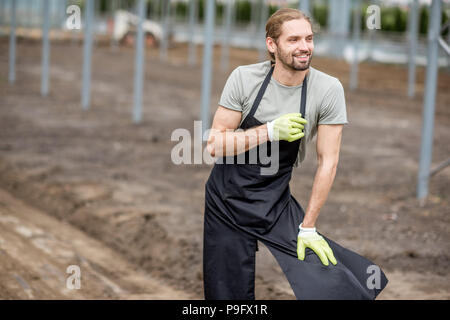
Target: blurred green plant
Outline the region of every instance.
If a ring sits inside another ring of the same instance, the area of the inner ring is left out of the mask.
[[[324,4],[317,4],[319,5],[314,5],[312,11],[312,17],[316,24],[317,22],[321,27],[325,27],[327,25],[328,11],[328,6]]]
[[[239,1],[236,1],[236,20],[240,22],[249,22],[251,19],[251,3],[248,1],[237,0]]]
[[[381,17],[381,31],[387,31],[404,32],[406,31],[408,16],[408,12],[397,7],[382,7],[380,11]]]

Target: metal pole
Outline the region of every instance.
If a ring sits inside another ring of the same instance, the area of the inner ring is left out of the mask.
[[[195,33],[195,26],[198,19],[198,7],[197,0],[190,0],[189,3],[189,55],[188,62],[190,66],[192,66],[196,65],[196,57],[197,53],[196,46],[194,39]]]
[[[305,13],[305,14],[310,15],[311,15],[310,10],[310,0],[300,0],[299,3],[298,9]]]
[[[49,0],[44,0],[43,5],[43,21],[42,32],[43,36],[42,57],[42,63],[41,86],[41,96],[47,96],[49,91],[49,70],[50,48],[49,36],[50,22],[50,4]]]
[[[28,28],[31,29],[33,26],[32,21],[33,11],[33,7],[32,0],[27,0],[26,3],[26,14],[21,16],[25,16],[27,21],[22,25],[24,25]],[[30,31],[29,29],[28,31]]]
[[[328,14],[327,25],[328,31],[329,33],[333,33],[335,28],[335,5],[336,4],[335,0],[329,0],[328,3]]]
[[[146,0],[138,0],[138,12],[139,20],[138,24],[136,44],[135,65],[134,93],[134,100],[133,119],[134,123],[140,123],[142,118],[142,96],[144,76],[144,69],[145,67],[144,62],[145,53],[144,38],[143,23],[146,18]]]
[[[68,0],[64,0],[59,2],[61,7],[60,6],[59,13],[59,26],[57,27],[64,29],[66,18],[66,9],[68,6]]]
[[[5,13],[4,15],[5,11],[5,4],[6,0],[0,0],[0,25],[4,25],[5,23]]]
[[[438,39],[440,35],[441,17],[441,0],[433,0],[431,6],[428,35],[427,69],[426,74],[426,82],[423,113],[423,121],[419,168],[418,176],[417,197],[423,203],[428,193],[428,186],[430,174],[430,168],[432,157],[433,135],[434,123],[435,103],[438,67],[437,61],[438,59]]]
[[[16,1],[12,0],[10,4],[11,6],[11,28],[10,32],[9,57],[9,83],[14,85],[16,78],[15,70],[16,50],[16,8]]]
[[[82,90],[82,106],[85,110],[89,109],[90,105],[90,98],[91,76],[91,60],[92,56],[93,36],[94,11],[95,5],[95,0],[86,0],[85,5],[86,7],[85,12],[84,39],[83,62]]]
[[[335,57],[338,55],[337,49],[339,46],[339,41],[336,37],[338,30],[338,21],[336,18],[337,13],[336,0],[329,0],[328,3],[328,12],[327,27],[329,39],[328,41],[330,42],[332,48],[336,48],[334,49],[336,50],[331,50],[331,55]]]
[[[259,19],[258,18],[258,14],[260,13],[259,6],[261,2],[259,1],[261,0],[250,0],[251,4],[251,13],[250,22],[252,30],[254,30],[255,34],[257,33],[258,29],[258,23]]]
[[[163,38],[161,42],[160,53],[160,60],[165,61],[167,61],[168,49],[168,41],[170,22],[170,0],[165,0],[162,7],[163,11],[162,13],[163,19]]]
[[[112,34],[110,41],[110,46],[113,50],[113,51],[117,50],[118,46],[118,42],[116,38],[114,36],[113,37],[114,33],[115,15],[116,11],[120,9],[120,5],[119,0],[110,0],[109,5],[109,11],[110,16],[109,19],[111,19],[113,26]]]
[[[212,61],[214,38],[215,10],[215,0],[206,0],[206,19],[204,28],[204,45],[202,79],[202,100],[201,107],[202,133],[202,137],[207,129],[209,129],[210,125],[210,102],[211,92],[212,70]]]
[[[361,21],[361,11],[360,0],[353,0],[354,4],[353,28],[353,61],[351,69],[350,80],[350,89],[355,90],[358,86],[358,78],[359,64],[358,53],[360,37]]]
[[[101,21],[102,17],[101,12],[101,0],[96,0],[95,3],[93,17],[93,21]],[[95,28],[93,28],[93,39],[94,45],[96,48],[99,44],[99,40],[100,41],[99,37],[96,37],[95,32]]]
[[[409,57],[408,80],[408,96],[412,98],[415,94],[416,63],[417,40],[418,30],[418,0],[413,0],[411,3],[409,18],[410,23],[409,26]]]
[[[5,4],[6,0],[0,0],[0,25],[5,25],[6,23],[5,15],[6,11],[6,9]]]
[[[351,3],[354,0],[343,0],[340,4],[341,11],[339,15],[339,20],[341,24],[340,27],[340,32],[343,38],[347,38],[349,34],[350,22],[352,6]],[[344,43],[344,41],[341,42]]]
[[[266,19],[268,18],[269,10],[269,6],[266,2],[266,0],[262,0],[261,2],[260,21],[259,32],[259,36],[257,37],[259,45],[259,61],[264,61],[266,58],[266,54],[265,33],[265,29]]]
[[[230,39],[232,31],[232,19],[234,7],[234,0],[228,0],[226,4],[226,19],[224,31],[222,40],[221,61],[221,67],[222,71],[226,71],[228,69],[229,63],[229,51]]]
[[[38,15],[34,14],[33,17],[33,25],[41,26],[43,22],[42,19],[42,15]],[[33,11],[36,12],[40,12],[38,11],[42,9],[42,4],[39,0],[39,2],[36,1],[32,1],[33,7]]]

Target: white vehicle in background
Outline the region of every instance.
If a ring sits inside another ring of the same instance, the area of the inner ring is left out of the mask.
[[[121,10],[117,10],[114,15],[112,30],[112,34],[113,40],[123,44],[130,45],[134,43],[135,35],[136,35],[139,18],[138,16],[127,11]],[[146,40],[146,44],[149,46],[158,46],[163,36],[163,29],[160,24],[146,19],[143,23],[143,28]]]

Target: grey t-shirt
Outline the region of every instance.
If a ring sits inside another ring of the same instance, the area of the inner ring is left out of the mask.
[[[343,86],[338,79],[310,67],[307,82],[307,91],[306,118],[308,122],[305,127],[305,136],[301,142],[295,166],[297,167],[305,158],[307,142],[311,141],[316,134],[318,125],[323,124],[348,124]],[[242,112],[241,124],[250,111],[261,85],[271,66],[270,60],[260,63],[240,66],[233,70],[226,83],[219,102],[219,106]],[[300,105],[302,84],[295,86],[285,86],[272,77],[254,117],[262,123],[271,121],[286,113],[300,112]]]

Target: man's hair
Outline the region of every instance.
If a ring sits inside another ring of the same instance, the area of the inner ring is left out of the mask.
[[[273,14],[271,16],[268,20],[266,24],[266,38],[269,37],[273,39],[277,43],[278,39],[282,32],[281,27],[284,22],[299,19],[304,19],[308,21],[312,28],[311,18],[303,12],[299,10],[291,8],[283,8],[278,10]],[[268,51],[273,61],[275,61],[275,55],[269,51]]]

